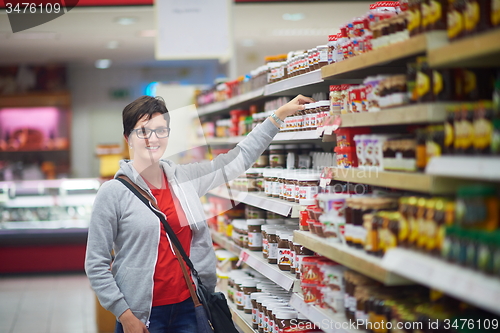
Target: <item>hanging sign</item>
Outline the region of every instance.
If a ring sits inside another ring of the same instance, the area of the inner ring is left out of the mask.
[[[157,32],[155,54],[157,60],[192,59],[219,59],[226,60],[231,56],[232,38],[230,31],[230,17],[232,1],[228,0],[157,0],[155,3]]]

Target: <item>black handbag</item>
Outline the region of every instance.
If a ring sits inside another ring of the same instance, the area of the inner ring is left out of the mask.
[[[181,268],[195,306],[195,311],[199,333],[238,333],[238,330],[235,328],[225,295],[221,292],[216,292],[210,293],[203,284],[198,274],[191,261],[185,252],[180,242],[156,204],[151,197],[135,184],[127,177],[122,175],[116,178],[134,193],[138,198],[156,214],[162,223],[168,235]],[[195,290],[183,261],[188,266],[197,282],[197,290]]]

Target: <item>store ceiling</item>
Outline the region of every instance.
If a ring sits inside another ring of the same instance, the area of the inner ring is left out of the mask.
[[[144,67],[175,66],[186,61],[155,61],[154,57],[155,37],[155,15],[153,6],[137,6],[135,7],[103,7],[75,8],[66,14],[54,20],[31,29],[13,34],[5,11],[0,12],[0,65],[43,63],[66,63],[78,66],[92,66],[97,59],[111,59],[115,67]],[[233,9],[233,34],[236,58],[236,74],[241,75],[264,63],[264,56],[313,47],[327,42],[327,35],[338,30],[339,25],[366,12],[370,1],[344,1],[326,2],[317,2],[250,4],[234,4]],[[129,25],[121,25],[116,22],[119,17],[132,17],[136,19],[136,23]],[[196,39],[188,42],[196,44]]]

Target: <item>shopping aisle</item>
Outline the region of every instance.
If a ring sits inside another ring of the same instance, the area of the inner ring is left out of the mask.
[[[97,333],[95,319],[95,299],[87,278],[84,274],[63,275],[22,276],[0,277],[0,333]]]

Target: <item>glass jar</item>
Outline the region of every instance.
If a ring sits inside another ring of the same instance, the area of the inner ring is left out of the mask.
[[[269,166],[269,156],[270,152],[268,147],[259,157],[255,163],[254,162],[253,168],[264,168]]]
[[[298,196],[297,194],[295,202],[300,203],[300,200],[309,200],[314,199],[315,195],[319,193],[319,185],[320,173],[300,173],[296,176],[298,185]]]
[[[258,329],[258,313],[257,302],[257,298],[261,296],[270,296],[272,297],[270,293],[262,292],[253,292],[255,293],[251,293],[250,298],[252,306],[252,325],[253,329]]]
[[[267,236],[267,259],[269,264],[277,264],[278,254],[278,246],[277,229],[275,228],[267,228],[266,232]]]
[[[264,219],[248,219],[247,221],[248,237],[248,249],[251,251],[262,251],[262,233],[261,226],[265,224],[266,223]]]
[[[278,236],[279,240],[278,245],[278,268],[283,271],[290,271],[291,261],[291,254],[289,242],[293,238],[292,234],[288,231],[278,231]]]
[[[341,90],[341,85],[330,85],[330,91],[329,95],[330,99],[330,109],[332,114],[336,115],[340,115],[341,113],[341,103],[342,99]]]
[[[252,292],[257,292],[256,283],[257,282],[253,279],[249,279],[242,282],[241,285],[243,293],[243,307],[244,313],[251,314],[252,312],[252,306],[251,299],[250,297]]]
[[[314,252],[300,244],[294,244],[295,254],[295,268],[296,278],[299,279],[301,278],[301,270],[302,260],[306,257],[310,257],[314,255]]]
[[[273,192],[275,184],[276,182],[277,184],[276,170],[272,169],[266,169],[263,171],[264,183],[264,192],[266,196],[271,197],[273,196]]]
[[[321,45],[316,47],[319,53],[318,66],[315,68],[320,68],[326,65],[328,65],[328,46],[326,45]]]
[[[270,145],[269,148],[269,164],[272,168],[276,168],[280,167],[284,169],[286,161],[285,149],[284,145]]]
[[[275,314],[276,320],[277,325],[280,330],[284,330],[286,328],[290,327],[291,325],[292,320],[297,318],[298,314],[296,311],[280,311]]]

